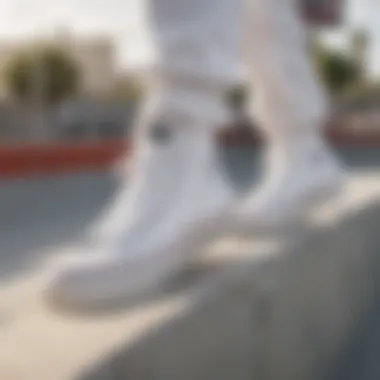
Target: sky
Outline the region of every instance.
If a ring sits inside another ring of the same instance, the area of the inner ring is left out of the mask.
[[[0,41],[29,37],[50,33],[58,27],[69,28],[80,34],[87,35],[95,34],[97,35],[108,34],[114,37],[119,49],[120,59],[121,66],[134,66],[147,59],[151,50],[147,36],[142,27],[144,20],[144,0],[65,0],[61,2],[48,0],[0,0]],[[346,24],[340,32],[329,33],[325,38],[331,44],[343,45],[346,32],[351,26],[365,27],[369,32],[373,40],[370,63],[370,72],[380,77],[380,0],[347,0],[349,5],[346,17]]]

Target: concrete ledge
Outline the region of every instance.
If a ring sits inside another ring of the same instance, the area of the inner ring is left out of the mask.
[[[352,181],[347,195],[333,205],[328,205],[315,216],[314,226],[283,239],[259,241],[251,237],[225,237],[211,246],[204,257],[152,300],[112,314],[92,315],[70,315],[47,308],[41,297],[41,290],[46,280],[45,272],[0,289],[1,310],[4,316],[0,324],[0,378],[8,380],[229,380],[314,380],[327,379],[329,371],[355,331],[369,313],[379,294],[380,238],[378,227],[380,216],[380,179],[374,175],[364,177],[357,175]]]
[[[241,261],[233,257],[228,265],[220,269],[193,296],[193,304],[188,312],[143,337],[135,346],[119,350],[77,380],[120,380],[125,379],[164,380],[211,380],[253,380],[295,380],[328,379],[331,370],[361,323],[365,321],[379,294],[378,272],[380,268],[378,225],[380,218],[380,204],[375,204],[357,214],[347,217],[332,229],[325,228],[315,232],[275,254],[260,259],[247,257]]]

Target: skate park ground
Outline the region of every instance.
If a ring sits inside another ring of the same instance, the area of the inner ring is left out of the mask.
[[[65,313],[50,308],[42,301],[41,290],[46,279],[45,270],[57,258],[74,253],[81,242],[85,228],[96,216],[117,188],[118,180],[113,172],[97,171],[38,178],[3,180],[0,186],[0,380],[163,380],[212,379],[246,380],[349,379],[371,380],[380,378],[380,296],[378,280],[380,240],[379,236],[380,206],[380,149],[347,148],[340,151],[350,170],[350,194],[340,205],[331,205],[326,210],[328,226],[286,238],[284,242],[260,242],[244,237],[223,244],[223,249],[213,248],[210,260],[192,268],[155,298],[133,308],[99,315]],[[248,149],[228,149],[224,157],[231,179],[242,192],[260,175],[255,151]],[[286,255],[280,259],[278,253],[287,251]]]

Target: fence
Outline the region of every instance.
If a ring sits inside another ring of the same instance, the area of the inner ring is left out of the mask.
[[[42,113],[37,114],[33,108],[8,102],[0,105],[0,141],[1,145],[33,143],[79,142],[102,141],[127,137],[132,127],[135,114],[137,108],[129,104],[93,101],[68,102],[59,107],[47,109]]]

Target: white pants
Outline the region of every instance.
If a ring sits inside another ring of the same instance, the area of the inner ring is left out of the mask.
[[[148,0],[148,9],[152,34],[157,52],[157,56],[151,71],[152,93],[159,93],[162,100],[162,111],[217,127],[227,120],[226,109],[225,92],[237,82],[241,62],[247,67],[248,81],[252,83],[252,104],[255,110],[255,116],[261,126],[272,138],[288,136],[294,133],[317,131],[323,123],[327,113],[325,97],[310,65],[306,48],[305,29],[297,13],[296,0]]]

